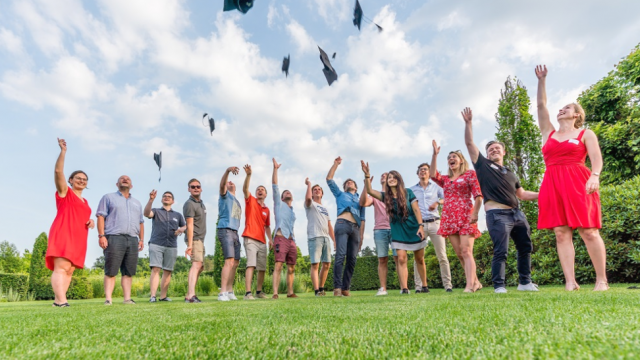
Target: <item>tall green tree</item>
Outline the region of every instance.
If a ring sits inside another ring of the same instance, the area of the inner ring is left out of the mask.
[[[586,90],[579,96],[578,101],[584,109],[586,114],[586,125],[595,132],[598,137],[603,157],[604,166],[601,177],[601,184],[618,184],[640,174],[640,45],[637,45],[627,57],[623,58],[609,74]]]
[[[544,164],[541,151],[541,135],[532,115],[529,111],[531,102],[525,86],[516,78],[508,77],[502,90],[497,112],[495,116],[497,123],[496,139],[504,143],[506,150],[504,165],[510,169],[518,176],[521,186],[527,190],[538,191],[544,171]],[[537,201],[521,201],[520,206],[526,215],[529,222],[533,224],[537,223],[538,211]]]
[[[0,270],[5,273],[20,273],[23,266],[23,262],[20,256],[20,254],[15,245],[6,241],[2,241],[0,244]]]

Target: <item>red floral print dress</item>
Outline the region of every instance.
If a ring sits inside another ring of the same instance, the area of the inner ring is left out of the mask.
[[[477,223],[471,224],[470,220],[473,207],[473,203],[472,199],[482,196],[480,186],[475,171],[468,170],[452,182],[448,175],[437,173],[436,177],[431,178],[444,189],[444,204],[438,234],[446,237],[457,234],[464,235],[470,235],[477,239],[481,234],[477,227]]]

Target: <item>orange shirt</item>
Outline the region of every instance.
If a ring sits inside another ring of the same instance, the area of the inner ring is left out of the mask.
[[[268,206],[261,206],[253,195],[250,195],[250,197],[245,199],[245,228],[242,236],[264,243],[266,243],[265,234],[265,227],[270,226],[270,212]]]

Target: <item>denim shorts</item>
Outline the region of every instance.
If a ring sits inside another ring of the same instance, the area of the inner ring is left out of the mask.
[[[376,248],[377,256],[380,258],[384,257],[388,257],[389,250],[391,246],[392,239],[391,238],[391,229],[378,229],[374,231],[374,240]],[[392,248],[392,255],[397,256],[396,250]]]
[[[310,262],[312,264],[316,264],[320,262],[327,263],[331,263],[331,254],[330,256],[331,248],[331,241],[329,237],[320,236],[322,237],[309,238],[308,243]]]
[[[217,229],[217,236],[221,244],[223,255],[225,259],[232,258],[236,260],[240,260],[240,255],[241,247],[239,239],[238,232],[235,230],[224,228],[220,228],[222,229]]]

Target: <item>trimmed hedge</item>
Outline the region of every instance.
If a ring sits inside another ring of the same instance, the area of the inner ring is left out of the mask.
[[[25,298],[28,288],[28,275],[22,274],[8,274],[0,273],[0,284],[2,288],[5,292],[11,288]]]

